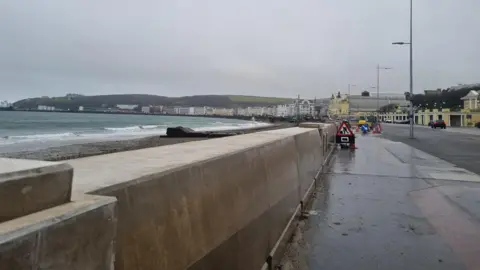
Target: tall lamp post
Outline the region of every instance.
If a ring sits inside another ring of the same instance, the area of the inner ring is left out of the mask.
[[[353,87],[358,86],[354,84],[348,84],[348,94],[350,97],[351,87]]]
[[[350,97],[351,87],[358,86],[354,84],[348,84],[348,98],[347,96],[348,100],[348,114],[350,118]]]
[[[378,64],[376,68],[377,70],[377,87],[376,85],[377,93],[377,113],[378,115],[379,107],[379,95],[380,79],[380,70],[388,70],[393,68],[387,67],[382,67]]]
[[[391,44],[396,45],[409,45],[410,52],[409,57],[409,73],[410,81],[409,85],[410,99],[410,116],[409,114],[410,122],[410,138],[413,139],[414,137],[414,118],[413,114],[414,114],[412,98],[413,98],[413,45],[412,41],[413,31],[413,0],[410,0],[410,31],[409,35],[410,41],[408,42],[394,42]]]

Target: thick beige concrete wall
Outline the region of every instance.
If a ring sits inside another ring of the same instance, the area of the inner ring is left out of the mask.
[[[331,123],[327,123],[307,122],[302,122],[304,123],[300,123],[299,127],[308,128],[317,128],[319,131],[323,147],[323,151],[324,157],[328,152],[331,144],[335,142],[335,137],[337,132],[337,128],[335,124]]]
[[[43,269],[56,270],[102,270],[113,269],[114,253],[113,254],[116,224],[115,211],[115,198],[96,196],[85,196],[84,198],[58,206],[8,221],[0,223],[0,269],[11,270]]]
[[[310,128],[315,128],[319,129],[320,135],[326,137],[328,142],[334,142],[335,140],[335,136],[337,131],[337,127],[335,124],[331,123],[326,123],[308,122],[304,122],[299,124],[299,127]]]
[[[72,185],[73,169],[67,164],[61,163],[0,158],[0,222],[6,221],[63,204],[69,202]]]
[[[324,152],[318,129],[292,128],[281,130],[260,132],[246,135],[201,141],[79,159],[68,162],[75,169],[73,197],[86,193],[114,196],[118,199],[118,230],[115,269],[149,269],[259,269],[290,218],[317,170],[321,167]]]
[[[318,132],[304,132],[292,135],[295,141],[295,151],[297,156],[298,178],[300,184],[298,190],[300,197],[304,194],[310,185],[322,163],[325,155],[323,148],[324,145],[322,140],[324,135],[321,132],[321,128]],[[266,134],[275,134],[279,133],[281,134],[285,132],[284,130],[273,130],[264,132]]]
[[[0,225],[0,269],[147,269],[251,269],[260,268],[311,184],[325,157],[325,143],[330,135],[324,129],[296,128],[261,132],[253,134],[113,154],[69,161],[70,165],[55,163],[1,159],[3,169],[0,173],[0,194],[6,194],[10,200],[19,201],[20,207],[6,207],[3,199],[0,213],[4,218]],[[72,166],[75,172],[72,201],[70,201]],[[84,194],[110,195],[107,197]],[[114,266],[114,249],[117,253]],[[118,234],[115,240],[118,219]]]
[[[62,163],[12,159],[0,159],[0,269],[10,270],[39,269],[62,270],[68,269],[95,270],[113,269],[114,253],[114,238],[116,233],[115,198],[87,195],[79,196],[71,202],[71,193],[73,174],[72,166]]]
[[[335,141],[335,137],[337,132],[337,128],[339,128],[334,124],[327,124],[324,128],[323,130],[327,133],[328,139],[328,140],[330,143],[334,143]]]

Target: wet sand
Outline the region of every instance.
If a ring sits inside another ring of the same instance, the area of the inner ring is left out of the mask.
[[[126,140],[107,141],[90,143],[68,145],[64,146],[54,147],[38,150],[7,153],[0,153],[0,157],[37,160],[52,161],[59,161],[98,155],[117,152],[127,151],[174,144],[202,140],[206,140],[211,138],[172,138],[157,136],[150,136],[142,138]],[[251,133],[259,131],[278,129],[291,127],[295,125],[291,123],[283,123],[270,126],[249,129],[225,131],[219,131],[219,133],[230,132],[241,132],[245,134]]]

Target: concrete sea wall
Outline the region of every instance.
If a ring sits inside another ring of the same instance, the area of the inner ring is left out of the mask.
[[[2,193],[0,211],[0,269],[10,270],[43,269],[59,270],[68,269],[112,269],[114,258],[114,238],[116,234],[116,198],[85,195],[71,201],[70,197],[72,180],[72,167],[66,164],[22,160],[0,159],[0,195]]]
[[[27,242],[32,239],[42,239],[44,243],[56,243],[44,237],[56,233],[74,241],[80,235],[86,235],[81,247],[60,248],[60,243],[52,244],[57,254],[41,257],[56,258],[64,254],[67,262],[78,259],[68,255],[82,252],[85,266],[63,268],[65,264],[46,269],[145,269],[261,269],[292,216],[298,212],[299,204],[304,198],[327,154],[327,143],[333,140],[329,125],[321,126],[317,125],[310,128],[293,128],[260,132],[252,134],[186,143],[72,160],[68,162],[74,173],[70,200],[61,204],[0,223],[0,235],[2,226],[15,227],[12,223],[25,218],[43,225],[16,229],[23,234],[8,238],[10,245]],[[1,258],[15,258],[14,254],[6,251],[15,249],[10,246],[0,250],[0,270],[6,265]],[[48,210],[64,219],[55,219],[55,224],[36,220],[48,217]],[[30,245],[24,251],[38,249],[38,243],[36,247]],[[15,267],[7,269],[32,269]]]

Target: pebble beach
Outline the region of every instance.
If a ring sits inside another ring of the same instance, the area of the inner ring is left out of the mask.
[[[118,152],[134,150],[152,147],[156,147],[199,140],[206,140],[210,138],[171,138],[163,136],[150,136],[141,138],[122,140],[107,141],[75,144],[53,147],[30,151],[24,151],[4,153],[0,153],[0,157],[9,158],[28,159],[50,161],[59,161],[92,156]],[[257,128],[237,129],[230,131],[238,132],[245,134],[261,131],[286,128],[296,125],[291,123],[282,123],[268,126],[262,126]],[[222,133],[229,132],[229,130],[223,130]]]

